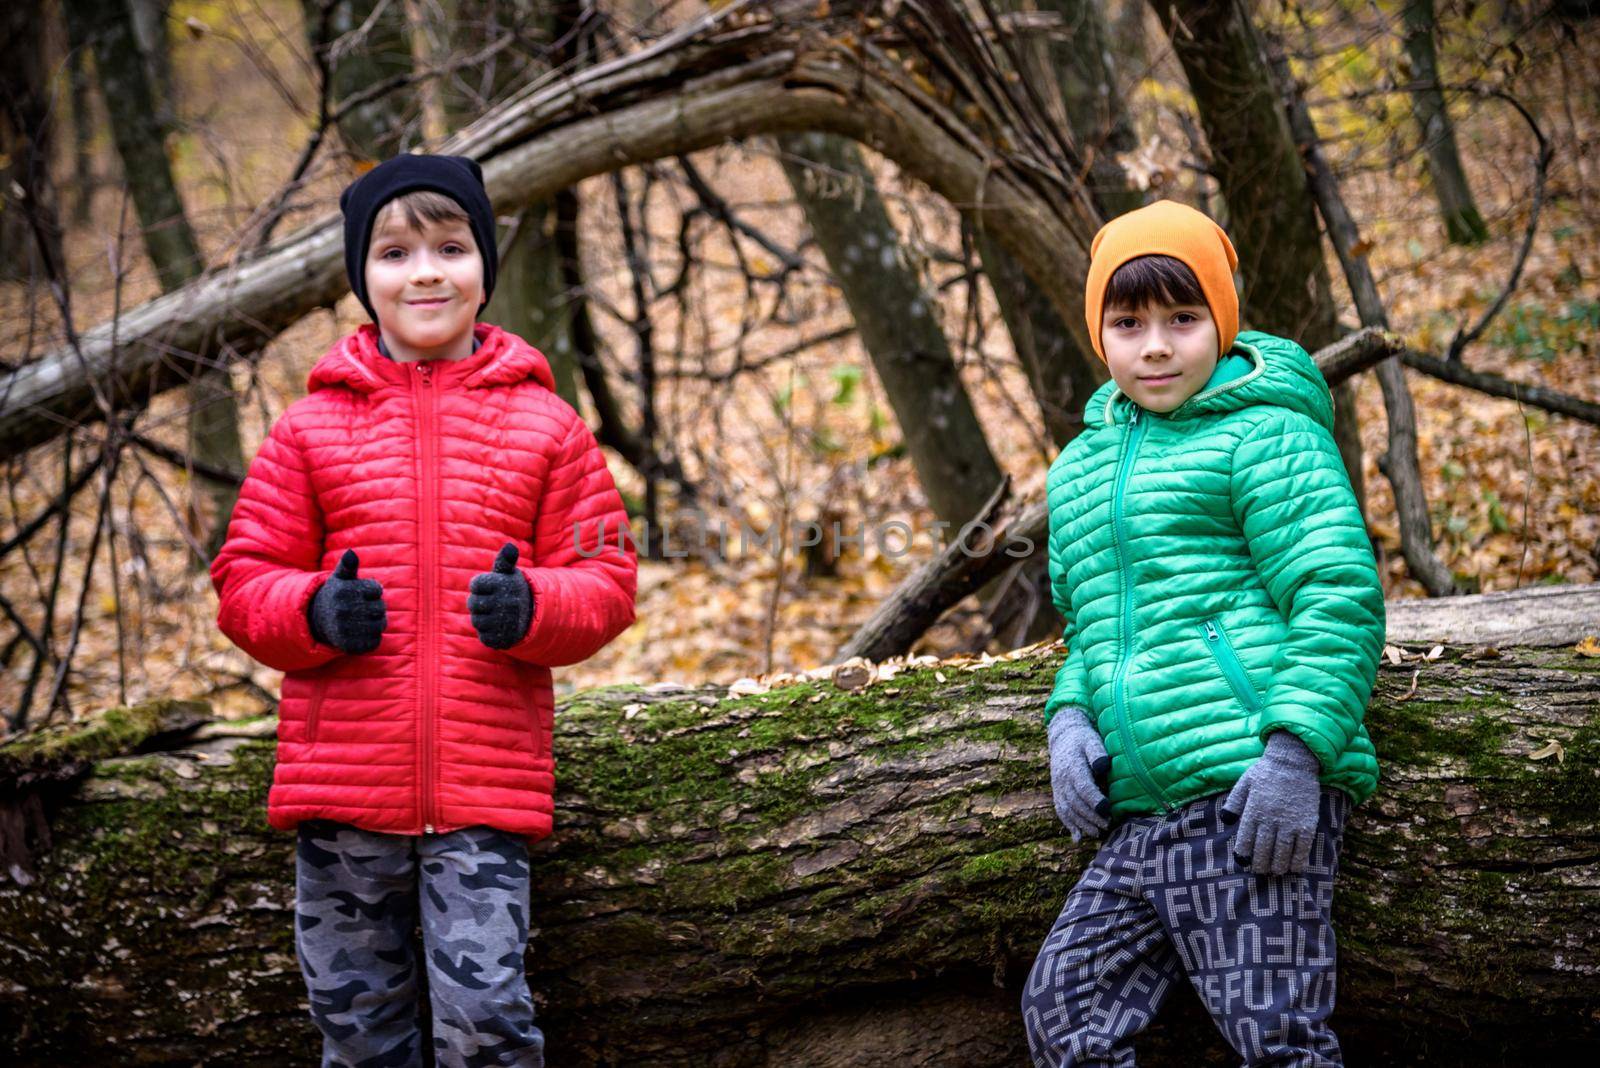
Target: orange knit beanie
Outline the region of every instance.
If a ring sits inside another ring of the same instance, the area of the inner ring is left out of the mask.
[[[1225,232],[1210,218],[1194,208],[1168,200],[1162,200],[1114,218],[1100,229],[1090,246],[1091,262],[1086,285],[1085,308],[1089,335],[1100,359],[1106,360],[1100,336],[1104,296],[1110,277],[1127,261],[1146,255],[1165,255],[1181,261],[1193,271],[1216,322],[1220,345],[1219,356],[1229,350],[1238,332],[1238,300],[1232,275],[1237,266],[1237,253]]]

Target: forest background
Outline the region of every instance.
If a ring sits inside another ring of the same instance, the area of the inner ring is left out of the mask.
[[[748,138],[596,176],[503,219],[501,280],[485,318],[519,331],[552,358],[566,392],[598,430],[634,515],[658,534],[641,563],[637,624],[596,658],[559,674],[562,692],[607,682],[772,680],[828,664],[873,611],[932,553],[932,525],[978,512],[1004,472],[1017,500],[1038,498],[1047,466],[1074,428],[1084,394],[1040,390],[1038,351],[1056,341],[1011,300],[1003,257],[951,202],[874,151],[828,135]],[[1597,25],[1589,4],[1452,0],[1178,3],[1158,10],[1135,0],[958,4],[962,26],[1019,44],[1013,78],[1063,130],[1100,216],[1166,196],[1207,209],[1233,232],[1245,265],[1246,323],[1293,334],[1313,350],[1362,323],[1338,247],[1306,184],[1297,195],[1309,242],[1277,228],[1264,246],[1250,208],[1227,195],[1247,160],[1218,146],[1230,116],[1192,82],[1205,63],[1191,51],[1247,24],[1257,45],[1237,79],[1264,77],[1310,117],[1391,330],[1408,350],[1441,359],[1474,326],[1453,365],[1515,386],[1500,396],[1407,368],[1432,576],[1406,560],[1392,487],[1378,462],[1392,447],[1377,374],[1356,375],[1346,392],[1361,490],[1389,598],[1597,581],[1600,576],[1600,288]],[[59,0],[10,6],[4,15],[4,181],[0,188],[0,376],[70,350],[74,338],[337,210],[337,193],[375,160],[408,149],[429,150],[529,86],[658,46],[707,17],[814,19],[830,33],[857,7],[863,39],[937,4],[480,3],[475,0]],[[219,634],[206,564],[221,535],[237,476],[326,347],[365,319],[349,296],[145,405],[118,446],[123,459],[82,477],[108,440],[104,423],[83,423],[5,453],[0,468],[0,706],[9,730],[155,696],[202,697],[228,717],[272,709],[279,680]],[[1032,574],[1021,568],[958,603],[910,651],[981,659],[1060,632]],[[696,552],[686,535],[720,521],[731,531],[810,523],[869,533],[864,543]],[[1272,278],[1305,313],[1299,323],[1252,322],[1250,288]],[[871,534],[896,521],[919,533],[904,554]],[[1531,386],[1567,398],[1553,405],[1526,402]]]

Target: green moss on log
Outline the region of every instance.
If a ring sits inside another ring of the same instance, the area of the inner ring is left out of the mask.
[[[133,706],[117,706],[100,711],[84,721],[55,725],[22,734],[0,745],[0,778],[10,777],[27,770],[74,762],[92,762],[131,753],[154,736],[195,726],[211,717],[210,706],[204,702],[169,699],[159,699]]]

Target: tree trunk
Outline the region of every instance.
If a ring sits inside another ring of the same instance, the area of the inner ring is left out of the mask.
[[[1082,302],[1087,247],[1099,220],[1080,182],[1048,165],[1059,154],[1037,139],[1035,125],[1016,126],[1018,101],[1010,100],[1007,118],[981,118],[996,107],[989,93],[971,103],[979,120],[955,119],[968,106],[965,86],[920,83],[880,49],[857,50],[859,5],[834,4],[832,16],[817,16],[816,4],[792,2],[714,10],[642,50],[554,82],[531,85],[439,148],[479,158],[498,211],[515,210],[597,173],[755,135],[819,129],[866,142],[965,211],[1005,245],[1054,303],[1062,321],[1086,349]],[[96,416],[91,382],[96,380],[115,405],[125,406],[173,384],[175,372],[209,355],[247,353],[313,308],[330,304],[344,294],[339,218],[332,216],[172,293],[81,334],[79,351],[66,346],[0,380],[0,458],[14,454]],[[897,47],[920,51],[938,46],[920,25],[905,25]],[[989,132],[1003,127],[1009,139],[998,144]]]
[[[578,403],[575,349],[573,341],[573,317],[582,298],[563,289],[564,275],[559,246],[554,236],[558,218],[553,198],[527,206],[517,216],[514,230],[508,232],[510,246],[503,251],[491,311],[495,323],[529,341],[546,356],[554,376],[558,394],[575,408]]]
[[[301,0],[305,35],[313,53],[323,56],[331,105],[337,110],[340,102],[389,79],[410,74],[413,66],[405,5],[397,0]],[[357,158],[377,163],[398,153],[405,141],[408,124],[414,120],[415,93],[401,90],[376,97],[343,113],[335,124],[348,151]]]
[[[1088,186],[1103,216],[1108,219],[1142,206],[1143,196],[1131,186],[1114,153],[1131,151],[1137,145],[1132,121],[1115,77],[1110,33],[1100,0],[1033,0],[1041,10],[1054,13],[1062,22],[1062,31],[1051,38],[1044,52],[1060,94],[1068,124],[1089,168]]]
[[[56,127],[50,104],[51,58],[47,52],[46,19],[28,5],[8,5],[0,15],[0,251],[0,281],[46,283],[66,276],[56,189],[49,170]]]
[[[557,833],[536,850],[530,975],[554,1063],[747,1066],[912,1064],[1013,1065],[1024,1062],[1017,1002],[1027,967],[1092,846],[1072,846],[1052,815],[1040,712],[1061,655],[1054,645],[988,664],[917,664],[850,693],[818,680],[739,697],[713,687],[626,687],[576,694],[557,719],[562,772]],[[1600,916],[1600,735],[1597,661],[1500,632],[1497,655],[1460,646],[1382,666],[1367,721],[1384,768],[1380,793],[1352,816],[1334,911],[1341,956],[1336,1026],[1351,1064],[1487,1065],[1557,1062],[1600,1039],[1600,942],[1589,936]],[[165,719],[134,729],[139,709],[79,745],[59,734],[0,747],[3,790],[47,790],[55,840],[30,886],[0,886],[0,1044],[15,1064],[272,1065],[310,1062],[314,1043],[292,948],[292,839],[266,830],[261,811],[272,762],[271,719],[180,730],[193,708],[167,708]],[[1141,1065],[1232,1064],[1193,996],[1180,995],[1142,1045]],[[1437,630],[1448,600],[1411,605],[1391,617]],[[1600,587],[1562,591],[1592,621]],[[89,775],[66,787],[38,781],[93,761]],[[1570,626],[1528,636],[1572,641]],[[1530,594],[1501,595],[1491,611]]]
[[[1080,333],[1068,329],[1045,292],[989,234],[977,233],[973,237],[1001,314],[1040,407],[1048,439],[1060,449],[1083,429],[1083,407],[1096,388],[1110,376],[1105,364],[1089,348],[1079,348]]]
[[[1300,340],[1309,350],[1318,348],[1338,338],[1336,319],[1314,211],[1299,157],[1271,77],[1241,6],[1233,0],[1177,0],[1153,4],[1183,67],[1205,131],[1213,171],[1228,207],[1227,229],[1237,249],[1243,289],[1242,319],[1254,326]]]
[[[168,20],[172,0],[126,0],[132,33],[145,71],[145,77],[155,109],[154,119],[164,131],[169,132],[176,127],[176,86],[172,76]]]
[[[447,14],[449,23],[444,37],[452,54],[472,54],[495,42],[501,35],[512,35],[518,44],[490,58],[480,69],[467,69],[446,85],[443,108],[453,130],[471,124],[516,82],[548,71],[552,64],[572,63],[577,57],[575,14],[564,6],[521,0],[513,3],[457,0]],[[574,406],[578,404],[576,364],[572,319],[581,296],[565,291],[560,249],[555,237],[557,213],[553,198],[528,205],[517,214],[514,227],[503,233],[496,293],[486,314],[497,324],[529,341],[548,358],[559,396]],[[543,45],[566,37],[573,41],[543,62],[533,54],[535,43]]]
[[[72,49],[69,54],[67,75],[73,127],[73,181],[71,214],[74,224],[85,225],[91,221],[94,193],[101,182],[93,163],[92,144],[95,121],[92,102],[91,81],[87,56],[82,49]]]
[[[1124,69],[1131,70],[1148,71],[1151,66],[1146,45],[1144,24],[1147,7],[1145,0],[1107,0],[1110,44],[1116,64]]]
[[[1411,95],[1413,113],[1420,128],[1428,173],[1443,216],[1449,241],[1454,244],[1471,245],[1488,240],[1488,230],[1476,206],[1461,161],[1453,127],[1439,83],[1438,63],[1434,45],[1435,13],[1433,0],[1406,0],[1403,10],[1405,49],[1418,87]]]
[[[779,137],[780,163],[847,304],[860,337],[898,421],[903,441],[933,513],[958,526],[973,518],[1000,482],[1001,474],[960,377],[932,297],[925,292],[915,271],[900,260],[900,238],[887,214],[872,177],[854,144],[831,134],[811,133]]]
[[[166,59],[152,59],[138,45],[129,0],[100,3],[89,0],[66,0],[64,7],[73,47],[91,45],[113,136],[143,234],[145,246],[164,292],[177,291],[203,271],[203,255],[187,217],[164,146],[169,126],[162,120],[162,100],[153,91],[148,71],[166,69]],[[238,422],[237,402],[226,365],[209,360],[185,369],[188,386],[188,452],[197,461],[215,469],[241,471],[245,466]],[[201,532],[209,558],[189,554],[190,568],[203,571],[224,540],[239,486],[230,480],[211,479],[197,473],[196,481],[210,502],[207,530]],[[157,20],[151,31],[153,48],[166,48],[165,22]],[[143,1],[142,14],[152,19],[159,4]]]
[[[1244,324],[1294,338],[1311,351],[1331,343],[1340,335],[1315,212],[1299,156],[1262,50],[1238,0],[1176,0],[1171,4],[1152,1],[1188,78],[1211,153],[1211,166],[1228,207],[1228,230],[1238,252],[1243,291],[1241,318]],[[1364,517],[1367,512],[1360,438],[1352,386],[1335,389],[1335,438]]]
[[[1110,152],[1132,148],[1132,126],[1113,84],[1102,16],[1093,0],[1007,0],[1006,6],[1019,13],[1037,3],[1054,21],[1039,33],[1017,34],[1021,76],[1038,87],[1055,123],[1070,130],[1079,154],[1088,158],[1087,187],[1100,216],[1107,218],[1139,206],[1140,196],[1129,189],[1126,177]],[[1091,393],[1107,376],[1103,365],[1086,344],[1087,336],[1065,324],[1044,291],[986,230],[969,227],[998,306],[1020,361],[1027,371],[1050,441],[1059,449],[1082,429],[1082,407]]]

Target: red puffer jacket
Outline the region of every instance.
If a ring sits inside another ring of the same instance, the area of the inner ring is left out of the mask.
[[[493,325],[477,325],[478,350],[461,361],[392,362],[377,349],[377,329],[369,324],[337,343],[312,369],[307,392],[279,417],[250,468],[212,571],[221,631],[256,660],[283,671],[277,767],[269,798],[268,822],[282,830],[316,817],[392,833],[443,832],[479,823],[538,839],[552,831],[554,770],[551,746],[554,704],[550,668],[587,659],[633,622],[637,563],[621,499],[594,438],[578,414],[554,392],[554,379],[543,355],[520,338]],[[359,576],[379,580],[387,607],[387,628],[373,653],[351,656],[311,639],[306,606],[347,548],[359,555]],[[504,652],[481,644],[467,611],[468,584],[510,540],[533,593],[534,614],[526,638]]]

